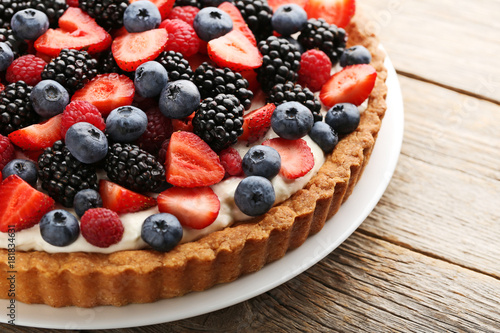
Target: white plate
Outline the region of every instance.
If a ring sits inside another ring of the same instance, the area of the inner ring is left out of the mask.
[[[328,255],[358,228],[379,201],[388,185],[396,166],[402,143],[404,123],[404,115],[402,97],[396,74],[391,62],[387,57],[385,64],[388,70],[387,84],[389,89],[387,99],[388,109],[368,166],[349,199],[341,207],[337,214],[327,222],[321,232],[307,239],[302,246],[286,254],[284,258],[268,265],[259,271],[242,277],[233,282],[217,286],[206,291],[193,293],[177,298],[164,300],[149,304],[135,304],[122,307],[105,306],[88,309],[74,307],[54,308],[44,305],[29,305],[16,302],[16,324],[26,326],[67,329],[102,329],[141,326],[179,320],[215,311],[252,298],[280,285],[301,273]],[[0,300],[0,308],[5,310],[10,300]],[[0,322],[5,322],[9,319],[4,314],[0,316]]]

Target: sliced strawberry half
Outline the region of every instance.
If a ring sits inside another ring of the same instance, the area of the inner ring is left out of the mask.
[[[327,107],[331,107],[336,104],[341,103],[351,103],[359,106],[361,104],[368,98],[375,84],[377,73],[373,66],[366,64],[357,65],[349,66],[331,76],[331,77],[323,86],[320,93],[321,102]]]
[[[157,203],[155,199],[132,191],[110,181],[101,179],[99,185],[99,192],[101,196],[104,208],[110,209],[118,214],[131,213],[141,211],[147,209],[156,205]]]
[[[112,52],[117,64],[122,70],[131,72],[136,70],[138,66],[148,61],[156,59],[157,57],[164,49],[168,39],[168,32],[164,29],[155,29],[137,33],[127,33],[116,37],[112,44]]]
[[[336,25],[341,28],[345,28],[349,23],[355,12],[355,0],[309,0],[305,6],[305,10],[308,15],[308,18],[324,18],[327,23]]]
[[[159,194],[157,199],[159,211],[165,213],[169,213],[177,217],[180,223],[184,226],[196,229],[202,229],[212,224],[216,219],[219,213],[220,207],[220,202],[218,197],[210,187],[183,188],[179,187],[173,187]]]
[[[289,179],[295,179],[306,175],[314,166],[314,157],[311,150],[306,141],[302,139],[294,140],[288,140],[281,138],[275,138],[263,142],[262,145],[269,146],[277,150],[281,158],[281,165],[280,174]]]
[[[75,92],[71,100],[73,101],[80,100],[86,101],[94,105],[100,111],[103,116],[107,116],[112,110],[120,106],[129,105],[132,103],[134,97],[135,91],[134,83],[131,79],[124,75],[120,75],[116,73],[98,75],[89,82],[81,89]]]
[[[225,171],[216,153],[199,137],[195,133],[179,131],[172,134],[166,156],[166,177],[168,182],[174,186],[187,187],[196,187],[209,186],[220,182],[224,177]]]
[[[175,1],[176,0],[148,0],[151,2],[159,9],[161,16],[161,20],[165,20],[170,13],[174,5]],[[133,3],[141,0],[131,0],[128,2]]]
[[[29,228],[37,224],[46,213],[53,209],[55,203],[53,199],[47,195],[35,189],[17,175],[11,175],[4,180],[0,185],[0,232],[8,232],[10,226],[14,226],[15,231]]]
[[[55,57],[59,54],[61,50],[65,48],[69,49],[84,50],[92,54],[98,53],[108,49],[111,44],[112,40],[111,36],[101,27],[86,13],[79,8],[69,7],[59,19],[59,28],[55,29],[50,29],[36,40],[34,46],[37,51],[50,56]]]
[[[268,0],[269,7],[270,6],[273,10],[274,12],[279,7],[286,4],[296,4],[303,8],[305,7],[309,0]]]
[[[229,2],[224,2],[218,6],[219,9],[227,13],[231,18],[233,22],[233,30],[239,30],[255,47],[257,44],[255,37],[253,33],[248,26],[240,12],[238,8],[233,4]]]
[[[243,33],[238,30],[232,30],[232,31],[221,37],[209,41],[208,46],[208,56],[220,67],[227,67],[235,71],[240,71],[258,68],[262,65],[262,56],[257,48]]]
[[[59,114],[42,123],[28,126],[15,131],[8,135],[9,139],[17,146],[25,150],[34,151],[41,150],[52,146],[57,141],[62,139],[61,130],[62,114]]]
[[[248,143],[252,143],[262,138],[267,132],[271,126],[271,118],[274,111],[276,107],[274,103],[268,103],[262,107],[247,114],[242,118],[244,119],[243,126],[243,134],[237,140],[244,141],[248,141]]]

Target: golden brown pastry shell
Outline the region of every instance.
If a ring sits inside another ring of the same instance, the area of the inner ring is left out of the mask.
[[[240,224],[211,234],[197,241],[180,245],[170,252],[162,253],[146,250],[123,251],[110,254],[84,253],[59,253],[53,254],[37,251],[16,253],[16,299],[21,302],[47,304],[54,307],[70,306],[91,307],[102,305],[120,306],[131,303],[146,303],[182,295],[192,291],[201,291],[220,283],[230,282],[242,275],[257,271],[266,264],[284,256],[287,251],[299,247],[309,235],[319,232],[326,221],[336,213],[343,201],[348,198],[369,160],[386,108],[387,89],[385,83],[387,72],[383,65],[385,54],[379,47],[378,38],[364,29],[367,25],[363,17],[356,15],[347,29],[349,40],[348,45],[365,45],[373,55],[372,65],[376,68],[378,75],[375,87],[370,96],[367,109],[362,113],[360,124],[357,130],[341,140],[332,154],[328,155],[323,166],[304,188],[260,218],[250,222]],[[0,298],[8,298],[9,281],[4,277],[0,281]],[[7,277],[7,250],[1,250],[0,272]]]

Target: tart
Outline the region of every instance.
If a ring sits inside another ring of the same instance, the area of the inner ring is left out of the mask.
[[[359,125],[355,131],[343,137],[332,152],[325,156],[325,161],[318,171],[305,186],[283,202],[273,207],[265,214],[209,234],[197,240],[181,244],[166,253],[145,249],[120,251],[112,253],[89,253],[83,252],[61,253],[49,253],[41,251],[15,252],[16,300],[31,304],[45,304],[55,307],[71,306],[92,307],[103,305],[121,306],[132,303],[147,303],[167,298],[177,297],[193,291],[203,291],[217,284],[230,282],[245,274],[255,272],[268,263],[280,259],[290,250],[298,247],[311,235],[320,232],[326,221],[336,213],[344,201],[348,199],[368,162],[386,109],[386,70],[384,66],[384,52],[380,49],[377,37],[364,29],[367,20],[357,13],[345,29],[349,37],[347,46],[364,45],[372,55],[371,65],[377,70],[377,79],[368,100],[366,109],[362,112]],[[2,249],[0,267],[3,277],[11,270],[8,264],[8,250]],[[9,298],[9,281],[3,278],[0,282],[0,298]]]

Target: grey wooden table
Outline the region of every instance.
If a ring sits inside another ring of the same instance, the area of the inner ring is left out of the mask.
[[[190,331],[287,332],[300,331],[385,332],[389,331],[414,332],[500,332],[500,1],[496,0],[432,0],[359,0],[358,5],[372,20],[367,27],[379,35],[398,73],[405,103],[405,134],[399,163],[388,189],[374,210],[358,230],[341,246],[318,264],[289,282],[250,300],[216,312],[172,323],[123,330],[119,332],[185,332]],[[2,325],[2,332],[54,332],[50,330],[17,327]]]

